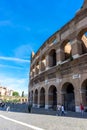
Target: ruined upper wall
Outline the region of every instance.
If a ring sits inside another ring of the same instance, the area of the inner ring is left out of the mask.
[[[86,23],[87,19],[87,12],[86,14],[87,10],[87,0],[84,0],[82,8],[75,14],[75,17],[66,24],[59,30],[49,37],[38,50],[34,56],[32,58],[32,62],[34,62],[36,60],[40,53],[41,51],[41,53],[44,52],[49,48],[51,43],[56,39],[57,43],[61,43],[61,41],[63,41],[67,39],[70,40],[74,39],[75,36],[76,38],[76,36],[80,31],[82,29],[86,27],[87,27],[87,21]],[[45,51],[43,51],[44,49]]]
[[[87,0],[84,0],[83,6],[82,7],[83,9],[87,8]]]

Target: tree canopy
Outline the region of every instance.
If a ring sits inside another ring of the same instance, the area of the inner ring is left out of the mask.
[[[19,96],[19,93],[16,91],[14,91],[13,94],[13,96]]]

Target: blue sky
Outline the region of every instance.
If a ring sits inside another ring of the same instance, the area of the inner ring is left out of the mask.
[[[31,51],[35,51],[36,52],[46,39],[50,36],[56,31],[58,30],[70,20],[75,16],[75,14],[80,8],[82,6],[83,0],[60,0],[62,1],[54,0],[4,0],[0,0],[0,85],[5,86],[9,88],[20,92],[25,91],[25,93],[28,93],[29,72]]]

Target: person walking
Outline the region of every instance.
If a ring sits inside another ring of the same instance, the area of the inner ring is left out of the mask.
[[[82,103],[80,104],[80,108],[82,116],[84,115],[84,107]]]
[[[10,111],[10,106],[7,106],[6,110],[7,112]]]
[[[32,105],[33,104],[29,104],[28,107],[28,112],[31,113]]]
[[[64,107],[62,103],[61,110],[61,115],[65,115]]]
[[[60,116],[61,114],[61,105],[59,105],[61,104],[57,105],[57,114],[56,115]]]

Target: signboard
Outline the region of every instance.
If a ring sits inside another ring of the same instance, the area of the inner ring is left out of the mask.
[[[74,79],[80,78],[82,76],[79,74],[75,74],[71,77]]]

